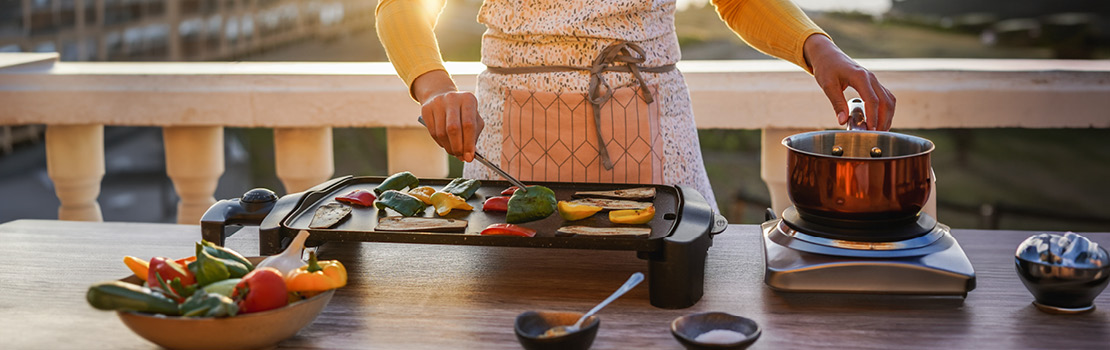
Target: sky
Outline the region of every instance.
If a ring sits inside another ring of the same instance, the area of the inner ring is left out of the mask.
[[[891,6],[891,0],[853,0],[849,1],[843,0],[792,0],[805,10],[818,10],[822,11],[835,10],[855,10],[861,12],[877,14],[887,11]],[[691,5],[703,5],[709,2],[709,0],[677,0],[678,9],[682,9]]]

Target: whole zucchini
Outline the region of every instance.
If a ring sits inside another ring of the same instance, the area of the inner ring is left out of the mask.
[[[92,307],[103,310],[131,311],[169,315],[179,315],[178,304],[165,296],[148,288],[120,281],[111,281],[98,283],[91,286],[86,295],[87,300]]]
[[[419,186],[419,180],[411,172],[405,171],[394,174],[387,178],[373,190],[376,195],[380,196],[385,192],[389,190],[401,190],[407,188],[414,188]]]
[[[427,205],[421,200],[411,195],[395,190],[387,190],[375,201],[375,205],[380,211],[386,208],[390,208],[404,216],[414,216],[424,211]]]

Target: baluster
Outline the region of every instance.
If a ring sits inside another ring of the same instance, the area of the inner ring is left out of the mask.
[[[58,220],[83,221],[103,221],[101,209],[96,200],[100,192],[100,183],[105,173],[103,126],[98,123],[93,125],[49,125],[46,129],[46,147],[48,174],[54,184],[55,192],[61,203],[58,212]]]
[[[413,127],[407,128],[393,127],[387,129],[387,166],[390,174],[402,171],[409,171],[419,177],[446,177],[449,173],[447,154],[429,135],[427,129],[420,127]]]
[[[301,192],[331,178],[334,172],[334,159],[332,130],[329,126],[318,128],[274,128],[276,174],[283,184],[287,193]]]
[[[203,213],[215,202],[214,194],[219,178],[224,171],[224,140],[223,126],[183,126],[181,127],[163,127],[167,173],[173,182],[175,190],[180,198],[177,210],[177,224],[198,224]]]

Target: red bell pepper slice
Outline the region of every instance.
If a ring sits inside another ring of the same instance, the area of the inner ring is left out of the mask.
[[[534,237],[537,231],[533,229],[512,224],[502,223],[498,223],[490,225],[479,233],[482,235],[492,235],[511,236],[530,237]]]
[[[492,211],[507,212],[508,208],[508,202],[511,197],[503,196],[496,197],[491,197],[487,198],[483,204],[482,211]]]
[[[172,290],[170,297],[174,299],[179,303],[184,300],[182,294],[187,294],[185,290],[177,290],[183,287],[188,287],[196,284],[195,277],[192,272],[187,269],[185,265],[177,263],[172,259],[164,257],[154,257],[149,261],[149,266],[147,280],[152,289],[162,289],[159,279],[163,280],[168,288],[174,279],[178,279],[180,283],[179,287]]]
[[[243,277],[242,281],[237,284],[232,293],[231,298],[236,301],[240,309],[240,313],[244,314],[265,311],[282,307],[288,304],[287,288],[283,276],[277,269],[270,267],[263,267],[252,271]]]
[[[372,206],[376,198],[371,192],[364,190],[355,190],[343,196],[335,197],[336,200],[343,203],[367,207]]]
[[[518,190],[518,187],[516,186],[512,186],[502,191],[500,194],[506,196],[510,196]]]

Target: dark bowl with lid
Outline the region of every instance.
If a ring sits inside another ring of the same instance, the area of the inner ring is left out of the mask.
[[[1089,312],[1095,309],[1094,301],[1110,283],[1110,265],[1101,260],[1099,264],[1072,264],[1071,266],[1058,263],[1050,263],[1022,254],[1027,245],[1039,243],[1034,241],[1035,236],[1029,238],[1019,246],[1015,256],[1015,268],[1020,279],[1035,299],[1033,303],[1040,311],[1056,314],[1076,314]],[[1107,250],[1099,245],[1097,250],[1102,260],[1108,256]]]

